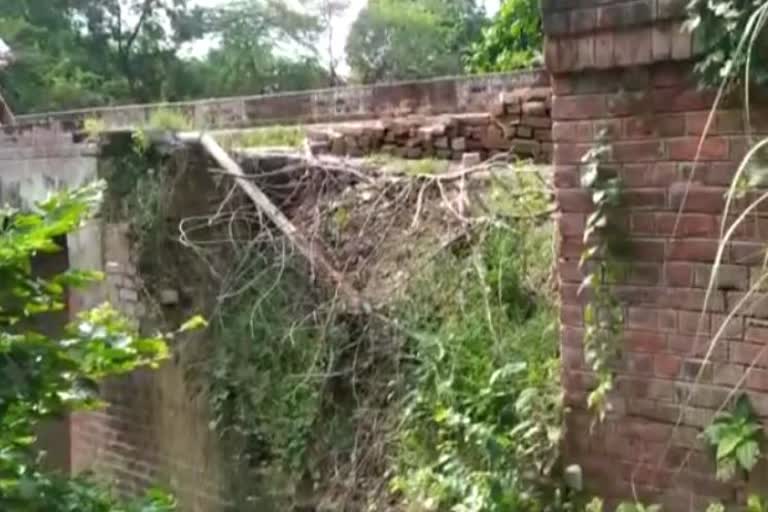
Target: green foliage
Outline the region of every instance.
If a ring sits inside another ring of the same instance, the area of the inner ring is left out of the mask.
[[[738,469],[748,474],[756,464],[761,454],[761,445],[763,437],[763,429],[758,419],[754,414],[747,396],[742,394],[734,405],[732,411],[719,413],[712,423],[704,430],[703,435],[714,452],[717,464],[717,478],[721,480],[729,480],[736,476]]]
[[[119,140],[111,143],[105,150],[105,156],[100,159],[100,175],[106,180],[108,200],[104,204],[103,215],[112,222],[129,222],[137,241],[137,249],[141,255],[151,252],[161,244],[168,233],[166,215],[170,185],[166,160],[152,144],[151,132],[141,128],[133,132],[129,140]],[[169,116],[162,114],[155,121],[154,129],[160,129],[164,122],[167,127],[182,121],[174,114]]]
[[[473,45],[469,62],[469,69],[474,72],[485,72],[506,71],[531,67],[540,60],[540,54],[542,50],[543,36],[540,11],[537,0],[505,0],[490,26],[484,29],[480,40]]]
[[[353,25],[346,46],[347,58],[355,78],[364,83],[391,80],[412,79],[457,74],[462,71],[464,52],[472,40],[478,36],[481,25],[482,15],[473,2],[441,0],[414,2],[410,0],[370,0]]]
[[[19,0],[0,4],[0,33],[15,55],[12,63],[0,76],[0,83],[7,101],[16,112],[68,109],[125,102],[175,101],[192,98],[263,93],[320,87],[328,84],[328,74],[319,63],[315,44],[324,28],[317,18],[289,8],[284,2],[269,0],[236,0],[219,7],[201,8],[186,0],[78,0],[74,2],[54,2],[46,0]],[[205,38],[220,41],[205,57],[185,58],[189,45]]]
[[[609,286],[618,282],[626,272],[627,237],[620,222],[622,218],[621,185],[619,178],[612,174],[601,165],[601,159],[610,148],[602,144],[593,148],[583,157],[584,169],[582,177],[582,186],[590,191],[595,210],[587,219],[584,235],[585,250],[579,264],[585,276],[578,293],[589,293],[589,300],[584,313],[584,347],[585,359],[597,378],[597,385],[588,398],[588,407],[597,413],[600,420],[604,419],[608,407],[607,396],[613,385],[613,363],[618,355],[623,325],[623,314],[621,305]]]
[[[206,94],[220,96],[252,94],[315,88],[329,85],[328,74],[319,63],[316,51],[318,39],[323,29],[319,19],[291,8],[284,2],[269,0],[241,0],[227,4],[215,12],[212,23],[213,30],[220,37],[221,45],[211,51],[205,62],[200,63],[200,72],[207,75]],[[290,52],[285,51],[290,46]]]
[[[383,167],[387,170],[406,174],[412,176],[428,176],[435,175],[448,170],[449,166],[449,161],[430,158],[416,159],[406,159],[397,157],[384,153],[379,153],[368,156],[365,160],[367,164],[378,167]]]
[[[72,108],[128,99],[145,102],[163,97],[174,99],[190,94],[193,81],[182,79],[184,65],[176,53],[184,43],[197,39],[205,30],[204,14],[202,9],[190,7],[185,0],[80,0],[76,2],[53,2],[42,0],[18,0],[0,5],[0,33],[15,55],[14,63],[0,75],[0,83],[12,108],[21,111]]]
[[[152,112],[146,125],[141,129],[146,130],[152,130],[177,132],[189,130],[193,128],[193,122],[183,114],[177,111],[162,108]]]
[[[747,506],[746,508],[747,512],[768,512],[768,500],[762,496],[755,494],[750,494],[747,499]]]
[[[709,504],[705,512],[725,512],[725,508],[722,504],[718,502],[714,502]]]
[[[275,255],[263,253],[243,260],[242,283],[248,283],[247,288],[234,293],[224,302],[211,327],[215,344],[207,379],[209,383],[208,395],[213,417],[211,426],[232,448],[233,460],[226,463],[235,469],[234,491],[240,503],[252,502],[256,498],[278,501],[285,498],[286,488],[304,469],[312,428],[319,411],[328,356],[325,325],[312,314],[312,293],[303,274]],[[282,481],[281,485],[266,485],[262,468],[270,468],[272,479]],[[327,336],[341,336],[340,332],[332,327]]]
[[[697,46],[702,49],[702,56],[695,68],[707,85],[719,85],[724,78],[736,80],[742,79],[743,73],[748,72],[750,81],[760,85],[768,84],[768,63],[764,57],[768,52],[768,32],[765,28],[768,17],[768,3],[764,0],[692,0],[688,7],[689,19],[687,23],[688,30],[693,30]]]
[[[0,236],[0,374],[3,385],[0,391],[0,509],[12,511],[46,512],[52,510],[74,510],[92,512],[165,512],[174,509],[172,500],[159,493],[153,493],[145,500],[131,504],[121,503],[108,492],[85,479],[73,479],[42,473],[34,446],[36,428],[40,421],[75,410],[98,407],[97,382],[105,377],[123,374],[141,366],[155,366],[168,355],[163,337],[146,338],[139,336],[127,321],[106,305],[83,313],[67,328],[60,339],[53,339],[34,329],[35,321],[42,315],[64,309],[65,287],[83,287],[100,277],[97,273],[71,271],[46,280],[33,274],[32,260],[34,256],[61,250],[55,240],[79,228],[100,202],[104,185],[97,183],[77,190],[62,192],[39,204],[32,213],[3,209]]]
[[[300,148],[303,144],[306,138],[306,130],[301,126],[272,126],[217,136],[217,140],[225,146],[243,148],[270,147],[285,147]]]
[[[616,512],[661,512],[662,508],[660,505],[648,505],[638,502],[622,502],[616,507]],[[604,512],[604,506],[603,501],[599,498],[593,498],[585,507],[585,512]],[[706,512],[715,512],[709,510],[709,507]]]
[[[557,510],[565,498],[551,480],[558,462],[562,408],[558,381],[557,332],[554,309],[545,295],[539,295],[545,284],[525,281],[535,267],[546,268],[550,262],[547,232],[521,226],[515,229],[491,228],[469,252],[447,255],[435,264],[409,292],[412,297],[404,306],[399,320],[411,338],[410,352],[414,360],[407,385],[406,411],[397,454],[397,476],[392,483],[414,510],[500,511],[526,509]]]
[[[661,506],[657,504],[651,505],[645,505],[639,502],[623,502],[616,507],[616,512],[661,512]]]
[[[598,145],[588,152],[581,161],[585,164],[582,176],[582,186],[590,191],[595,210],[588,218],[584,236],[585,249],[579,264],[584,276],[578,293],[589,293],[589,302],[584,309],[584,357],[597,379],[597,386],[590,392],[587,402],[588,407],[598,414],[598,419],[603,420],[608,409],[607,395],[613,387],[613,362],[619,354],[619,347],[624,319],[621,305],[609,286],[620,281],[626,272],[627,237],[619,221],[622,217],[621,182],[601,165],[602,156],[611,149],[604,145]]]

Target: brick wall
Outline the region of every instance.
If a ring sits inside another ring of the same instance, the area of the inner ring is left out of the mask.
[[[743,486],[716,482],[713,461],[697,437],[743,375],[749,372],[744,386],[761,416],[768,418],[768,372],[762,359],[750,372],[748,367],[768,339],[768,331],[762,325],[768,311],[762,306],[732,319],[706,365],[704,360],[710,337],[757,275],[768,224],[761,214],[749,219],[727,250],[716,289],[703,315],[703,330],[696,334],[710,272],[715,255],[725,191],[747,146],[739,98],[728,98],[725,109],[717,114],[696,162],[698,145],[715,94],[697,89],[690,64],[694,53],[691,35],[679,30],[685,2],[676,0],[639,0],[605,3],[598,0],[544,1],[544,24],[548,34],[546,49],[547,67],[552,71],[553,103],[554,176],[559,212],[559,275],[562,304],[563,377],[567,400],[572,409],[567,420],[566,458],[583,466],[587,487],[610,500],[639,498],[663,504],[668,511],[703,510],[710,498],[732,501],[744,498]],[[623,221],[632,241],[631,274],[615,290],[624,307],[623,357],[618,361],[612,412],[605,423],[590,432],[593,417],[586,411],[585,399],[593,380],[582,359],[584,298],[576,294],[582,277],[578,267],[586,218],[592,208],[589,195],[580,186],[580,158],[604,130],[611,148],[607,161],[623,180],[626,211]],[[755,129],[768,134],[768,110],[754,110],[752,122]],[[756,485],[766,480],[762,462],[750,481]],[[692,184],[678,219],[689,178]]]
[[[173,358],[155,371],[141,370],[124,377],[111,379],[101,385],[101,395],[108,405],[101,411],[73,415],[70,422],[72,468],[74,472],[93,470],[102,478],[115,482],[118,490],[127,495],[142,495],[149,487],[162,486],[177,497],[181,510],[185,512],[213,512],[229,509],[226,480],[222,476],[222,460],[216,435],[210,430],[206,396],[198,389],[194,389],[188,374],[190,362],[195,357],[187,347],[176,346]],[[144,317],[146,297],[143,284],[137,273],[134,249],[127,224],[106,224],[101,227],[101,245],[107,278],[103,292],[106,299],[129,318]],[[202,340],[189,339],[185,341],[192,348]]]
[[[85,119],[102,119],[107,127],[129,127],[146,125],[153,113],[159,110],[178,112],[194,122],[195,126],[202,128],[236,128],[275,124],[312,123],[416,114],[425,115],[466,112],[485,111],[487,104],[501,93],[525,87],[543,87],[548,85],[549,76],[540,70],[522,72],[442,78],[418,81],[358,86],[288,93],[161,104],[135,105],[86,109],[73,111],[15,116],[17,125],[45,125],[59,123],[69,130],[81,128]]]

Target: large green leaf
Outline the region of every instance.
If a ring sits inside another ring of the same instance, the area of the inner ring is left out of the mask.
[[[741,467],[747,471],[749,471],[754,467],[758,460],[760,453],[760,449],[758,443],[752,440],[748,440],[741,443],[736,449],[736,457]]]

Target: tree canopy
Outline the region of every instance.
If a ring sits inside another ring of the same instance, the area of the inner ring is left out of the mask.
[[[466,52],[472,41],[479,37],[485,18],[484,11],[472,0],[370,0],[352,26],[346,49],[348,62],[355,78],[366,83],[378,81],[421,78],[462,73]]]
[[[506,0],[494,18],[492,24],[484,29],[482,37],[473,45],[469,68],[475,72],[486,72],[505,71],[530,67],[539,60],[543,39],[538,0]]]
[[[265,93],[340,85],[344,81],[339,75],[339,66],[344,60],[334,43],[338,23],[351,4],[350,0],[304,0],[296,5],[280,0],[228,0],[215,7],[201,7],[192,0],[18,0],[0,2],[0,33],[14,54],[9,65],[0,72],[0,88],[13,111],[20,113],[126,103],[185,100],[194,98]],[[366,83],[510,69],[530,65],[541,43],[539,14],[535,0],[507,0],[491,24],[478,0],[369,0],[353,24],[345,47],[352,80]]]

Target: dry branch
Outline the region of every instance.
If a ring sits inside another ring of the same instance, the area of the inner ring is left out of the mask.
[[[225,151],[210,134],[190,132],[177,135],[181,141],[191,143],[199,143],[208,153],[224,170],[226,174],[230,175],[254,203],[285,236],[296,249],[306,258],[312,269],[317,269],[318,275],[336,290],[344,300],[345,306],[351,310],[358,311],[362,309],[363,303],[359,293],[347,282],[343,274],[336,269],[328,256],[328,252],[323,243],[315,238],[310,238],[293,224],[259,187],[252,183],[239,164]]]

